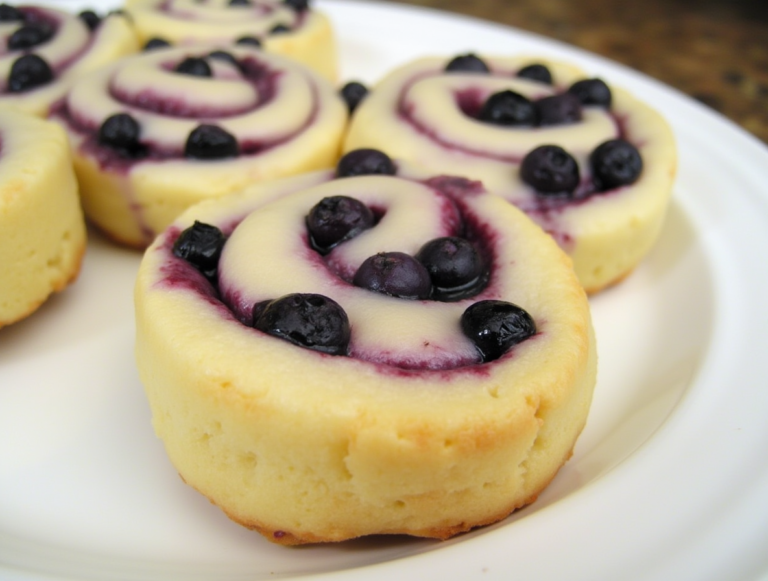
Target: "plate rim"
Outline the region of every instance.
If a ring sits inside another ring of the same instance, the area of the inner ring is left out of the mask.
[[[646,86],[668,98],[670,110],[687,112],[716,133],[724,133],[729,143],[738,145],[743,155],[764,161],[763,176],[768,184],[768,148],[754,136],[736,124],[680,92],[646,75],[603,57],[543,36],[501,24],[432,9],[401,4],[392,5],[377,1],[318,0],[319,8],[331,12],[359,8],[418,14],[426,17],[472,24],[527,38],[535,43],[550,45],[556,53],[564,51],[597,70],[618,71],[623,84]],[[658,462],[659,448],[674,445],[676,449],[684,449],[686,426],[699,406],[711,406],[713,401],[719,401],[718,385],[713,383],[726,375],[717,360],[704,363],[708,376],[697,379],[697,386],[690,385],[687,391],[700,390],[693,398],[688,392],[654,435],[629,457],[597,481],[526,517],[538,533],[547,528],[553,513],[567,512],[576,521],[590,516],[589,511],[597,503],[610,502],[620,514],[620,499],[604,488],[615,487],[618,482],[635,478],[648,472],[648,463]],[[438,571],[443,579],[502,579],[509,570],[497,566],[494,556],[504,556],[508,531],[502,526],[475,536],[448,542],[436,549],[390,561],[326,573],[281,577],[299,580],[322,579],[361,579],[361,574],[371,581],[388,579],[396,573],[419,578]],[[729,505],[731,512],[743,513],[745,502],[755,503],[762,521],[754,529],[768,541],[768,498],[762,499],[758,492],[768,489],[768,461],[765,466]],[[671,556],[663,569],[636,573],[632,579],[704,579],[704,577],[689,577],[691,571],[684,571],[678,558]],[[750,386],[768,375],[768,363],[759,360],[746,376]],[[707,553],[696,564],[696,573],[706,573],[707,566],[722,567],[713,553]],[[750,191],[738,198],[742,205],[753,200],[768,207],[768,194]],[[700,470],[707,462],[697,456],[695,466],[692,459],[682,459],[677,469]],[[716,331],[729,338],[735,334],[731,324],[718,318]],[[35,573],[32,577],[5,567],[0,562],[0,574],[21,575],[10,579],[47,578]],[[720,281],[716,290],[722,297],[736,293],[728,281]],[[579,569],[573,564],[571,579],[590,579],[589,574],[596,571]],[[768,578],[768,556],[760,555],[759,574]],[[768,399],[764,396],[755,400],[757,411],[768,411]],[[691,207],[686,207],[695,222],[708,220]],[[697,548],[710,546],[713,538],[694,539]],[[576,562],[584,564],[584,555],[573,554],[572,548],[565,551]],[[708,348],[713,352],[722,347],[723,338],[719,336]],[[553,579],[529,570],[526,579]],[[768,288],[767,276],[755,281],[760,289]],[[759,442],[768,442],[768,433],[763,427]],[[706,242],[713,248],[720,241],[714,236]],[[75,1],[53,3],[72,5],[79,3]],[[734,531],[732,522],[726,525],[728,532]],[[695,499],[697,508],[706,498]],[[764,306],[759,314],[768,314]],[[725,428],[715,426],[715,432]],[[692,203],[684,196],[684,203]]]

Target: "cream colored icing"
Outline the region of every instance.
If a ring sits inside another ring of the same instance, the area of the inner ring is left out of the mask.
[[[363,261],[376,253],[398,251],[414,256],[423,244],[435,238],[456,234],[458,219],[446,220],[446,214],[457,214],[444,196],[423,184],[394,177],[367,176],[336,180],[274,201],[258,209],[241,223],[226,243],[220,264],[220,285],[225,296],[236,291],[245,311],[258,302],[297,292],[322,294],[338,302],[347,313],[353,332],[350,348],[351,355],[369,361],[383,360],[401,367],[431,368],[442,369],[478,362],[478,355],[472,343],[460,332],[459,319],[468,305],[481,299],[482,295],[454,303],[400,299],[352,286],[348,281]],[[321,264],[313,251],[307,251],[305,219],[311,208],[323,198],[331,195],[347,195],[385,212],[378,225],[339,245],[327,258],[334,268],[330,269]],[[340,282],[337,270],[345,273],[347,282]]]
[[[70,112],[77,117],[78,122],[96,131],[106,117],[119,113],[128,113],[140,123],[142,140],[167,153],[181,155],[189,133],[203,122],[213,123],[234,135],[240,143],[251,141],[272,144],[288,139],[302,139],[295,134],[313,123],[315,115],[323,118],[322,108],[333,109],[338,100],[318,88],[318,79],[290,62],[271,58],[256,50],[227,48],[229,52],[240,58],[250,57],[276,70],[274,95],[267,103],[260,103],[257,89],[227,61],[208,58],[214,76],[209,78],[176,73],[172,69],[186,57],[206,57],[214,48],[210,46],[201,47],[151,51],[104,69],[84,79],[74,87],[67,99]],[[148,99],[143,95],[151,95],[151,99],[171,108],[175,102],[192,112],[179,117],[144,107]]]

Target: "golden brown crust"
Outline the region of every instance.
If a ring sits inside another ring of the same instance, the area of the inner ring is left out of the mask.
[[[30,304],[26,310],[15,317],[4,320],[0,320],[0,329],[5,326],[13,324],[23,320],[31,315],[40,308],[43,303],[47,301],[51,294],[58,293],[63,291],[77,280],[82,268],[82,263],[86,250],[86,243],[81,244],[76,252],[77,257],[73,264],[73,268],[68,275],[53,282],[50,294],[37,300]]]
[[[64,132],[54,124],[17,111],[0,111],[0,130],[3,142],[0,177],[0,253],[3,257],[0,273],[3,284],[0,288],[0,326],[17,322],[31,315],[53,293],[59,292],[77,279],[86,249],[86,230],[79,202],[77,185],[71,161],[69,146]]]
[[[468,532],[474,529],[494,524],[503,520],[516,511],[535,502],[543,490],[547,488],[558,472],[555,472],[550,479],[542,484],[538,490],[522,501],[513,503],[510,507],[501,510],[498,514],[478,521],[457,523],[456,525],[423,529],[401,529],[386,531],[382,531],[376,534],[389,535],[403,535],[440,540],[447,540],[457,535]],[[298,535],[288,531],[274,529],[252,520],[241,520],[235,515],[222,508],[223,512],[232,520],[244,527],[257,532],[269,541],[273,543],[285,546],[297,546],[307,544],[344,542],[359,537],[357,535],[341,538],[337,536],[332,538],[319,535],[303,533]],[[571,449],[566,456],[558,469],[562,468],[572,455],[574,449]]]
[[[589,296],[594,295],[602,291],[617,285],[621,283],[633,273],[635,269],[634,266],[627,271],[616,278],[609,281],[604,284],[593,286],[585,287],[585,291]]]

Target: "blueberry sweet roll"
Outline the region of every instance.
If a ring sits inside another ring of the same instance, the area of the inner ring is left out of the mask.
[[[656,111],[627,92],[564,63],[529,58],[493,58],[467,54],[452,58],[425,58],[405,65],[383,78],[356,108],[344,150],[368,147],[384,149],[389,155],[421,165],[429,173],[459,174],[482,181],[487,188],[525,211],[556,239],[573,260],[578,277],[588,292],[595,292],[622,279],[642,260],[658,237],[668,205],[677,163],[675,144],[669,126]]]
[[[206,45],[160,49],[129,57],[78,81],[53,116],[66,127],[74,147],[74,158],[86,215],[113,239],[129,246],[144,247],[186,208],[199,200],[230,193],[251,183],[331,166],[336,162],[346,123],[346,107],[329,82],[303,65],[250,47],[230,47],[226,50]]]
[[[224,44],[241,44],[261,46],[265,50],[290,57],[312,68],[330,80],[335,80],[337,73],[337,58],[335,40],[330,21],[325,14],[316,10],[305,0],[127,0],[126,9],[135,20],[137,30],[143,45],[148,46],[188,44],[202,42]]]
[[[587,300],[564,252],[522,212],[473,181],[457,177],[412,178],[407,166],[374,151],[361,150],[342,158],[336,170],[321,171],[253,187],[225,198],[203,202],[183,214],[145,252],[136,284],[137,364],[152,409],[154,426],[181,477],[235,520],[280,544],[338,541],[373,534],[405,534],[443,539],[478,526],[495,522],[535,499],[569,457],[586,420],[595,382],[596,352]]]

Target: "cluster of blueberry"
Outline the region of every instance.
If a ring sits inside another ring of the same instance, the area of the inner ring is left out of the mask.
[[[506,90],[491,94],[472,117],[482,122],[507,127],[543,127],[574,123],[582,120],[582,108],[586,106],[610,109],[613,99],[610,87],[599,77],[575,81],[566,91],[532,101],[515,91]],[[579,166],[574,157],[559,145],[542,145],[530,151],[524,158],[521,165],[521,178],[539,194],[549,198],[574,198],[581,181]],[[589,158],[591,183],[581,189],[578,196],[583,197],[634,183],[640,176],[643,165],[641,156],[637,148],[626,140],[619,138],[604,142],[593,150]],[[491,70],[485,61],[476,55],[470,53],[453,57],[444,68],[445,73],[469,73],[490,74]],[[516,77],[550,85],[554,83],[552,74],[546,64],[534,63],[517,70]],[[368,93],[367,87],[355,80],[343,86],[340,92],[351,114]]]
[[[13,62],[9,75],[7,86],[8,91],[14,93],[24,92],[49,83],[54,79],[53,69],[45,59],[31,51],[36,47],[50,40],[56,32],[57,24],[44,18],[42,13],[32,9],[21,9],[5,4],[0,4],[0,22],[19,22],[23,24],[7,37],[6,44],[7,51],[26,51]],[[91,31],[96,30],[102,19],[92,11],[87,10],[79,13],[81,19]]]
[[[522,162],[520,172],[522,180],[533,188],[538,195],[573,198],[581,181],[578,163],[565,149],[556,145],[542,145],[534,149],[525,156]],[[591,184],[581,193],[582,197],[598,192],[606,191],[634,183],[642,172],[642,159],[637,148],[626,140],[618,138],[603,142],[592,151],[589,157]]]
[[[477,117],[481,121],[504,126],[528,127],[556,125],[576,122],[582,120],[582,106],[591,106],[609,109],[612,103],[612,92],[605,82],[598,78],[578,80],[564,92],[532,101],[513,91],[507,90],[492,94],[483,105]],[[580,183],[579,167],[575,159],[561,147],[556,145],[542,145],[529,152],[523,160],[521,167],[521,178],[541,195],[572,197]],[[642,172],[642,159],[636,147],[624,139],[615,139],[603,143],[593,150],[589,159],[592,178],[592,186],[588,193],[604,191],[634,183]],[[467,54],[453,58],[445,68],[446,72],[472,72],[489,73],[490,69],[484,61],[475,55]],[[516,76],[552,85],[552,74],[544,64],[531,64],[519,70]]]
[[[457,301],[477,295],[485,286],[489,277],[487,262],[470,241],[457,235],[430,240],[413,256],[400,252],[382,252],[368,258],[360,265],[351,282],[358,287],[397,298],[415,300]],[[317,294],[295,293],[254,305],[252,323],[255,328],[298,345],[334,355],[346,355],[350,338],[349,320],[342,307],[330,298]],[[494,300],[481,300],[467,308],[461,318],[461,329],[476,345],[484,362],[497,359],[513,346],[536,333],[535,323],[526,311],[511,303]],[[306,218],[308,237],[313,248],[323,256],[340,244],[375,226],[376,217],[373,211],[359,200],[344,196],[332,196],[323,199],[311,209]],[[196,222],[180,234],[173,247],[174,255],[189,262],[215,285],[218,261],[226,239],[216,226]],[[338,164],[336,175],[338,179],[364,175],[395,175],[396,169],[390,158],[378,150],[362,149],[348,153]]]

